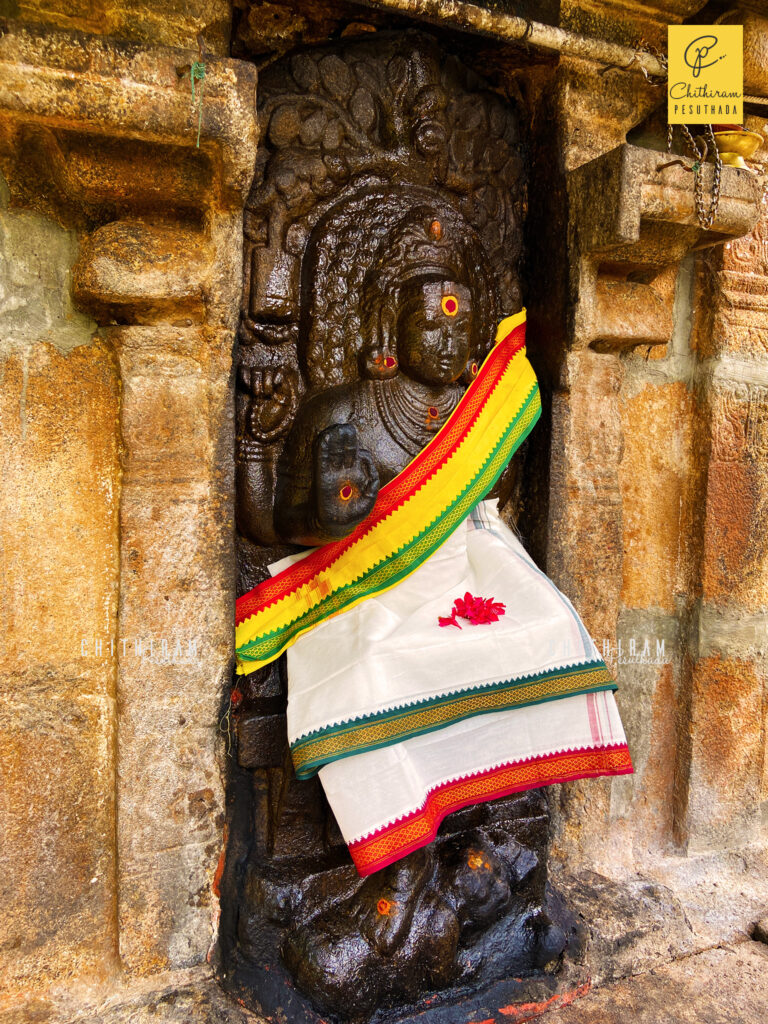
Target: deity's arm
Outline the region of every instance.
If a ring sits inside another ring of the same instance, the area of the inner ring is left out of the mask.
[[[372,456],[359,446],[357,430],[354,425],[354,402],[348,386],[314,396],[303,403],[297,415],[278,464],[274,517],[275,529],[284,540],[292,543],[314,546],[344,537],[369,514],[375,502],[379,486],[379,478]]]

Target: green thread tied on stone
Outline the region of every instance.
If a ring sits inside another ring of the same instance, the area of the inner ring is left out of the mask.
[[[197,148],[199,148],[202,122],[202,113],[203,89],[206,72],[205,62],[199,61],[192,64],[190,68],[190,75],[193,106],[197,101],[198,113],[198,119]],[[200,82],[199,90],[196,97],[195,84],[196,80]]]

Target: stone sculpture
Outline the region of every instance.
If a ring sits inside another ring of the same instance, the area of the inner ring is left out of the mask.
[[[385,33],[284,59],[261,76],[260,96],[263,139],[246,216],[245,282],[238,362],[237,451],[240,593],[264,579],[267,565],[300,545],[314,545],[343,536],[370,511],[379,488],[414,458],[445,420],[491,346],[498,317],[521,308],[518,274],[525,189],[519,128],[511,108],[427,36]],[[363,880],[358,877],[316,781],[295,781],[285,738],[283,661],[244,678],[238,725],[240,767],[233,772],[231,838],[224,888],[223,938],[228,977],[241,994],[268,1013],[280,1006],[289,1020],[313,1021],[319,1013],[363,1019],[384,1007],[396,1016],[437,990],[449,1001],[463,986],[555,969],[566,945],[567,916],[555,925],[546,878],[548,814],[544,795],[535,791],[458,812],[445,820],[436,843]]]

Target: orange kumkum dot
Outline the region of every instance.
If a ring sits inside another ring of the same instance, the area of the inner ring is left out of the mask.
[[[475,852],[471,852],[467,862],[470,869],[475,870],[480,868],[489,866],[481,853]]]
[[[459,303],[457,297],[453,295],[447,295],[442,297],[441,305],[443,312],[448,316],[455,316],[459,309]]]
[[[345,501],[349,500],[352,495],[352,488],[350,484],[345,484],[341,489],[339,493],[340,498]]]
[[[378,900],[377,905],[377,910],[380,915],[384,916],[388,915],[393,905],[391,902],[383,898]]]

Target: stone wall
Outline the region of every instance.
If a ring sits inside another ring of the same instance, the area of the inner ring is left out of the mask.
[[[204,108],[192,104],[189,71],[199,52],[163,47],[195,40],[195,19],[182,31],[148,5],[159,26],[150,48],[94,34],[98,26],[64,18],[68,31],[9,23],[0,39],[0,159],[4,172],[2,339],[3,498],[1,512],[3,572],[3,881],[6,911],[0,939],[4,997],[12,1015],[22,993],[34,997],[47,1014],[51,990],[76,1002],[78,991],[108,993],[120,980],[203,963],[214,939],[218,911],[214,880],[223,840],[222,698],[231,672],[234,598],[231,366],[240,290],[243,203],[255,159],[255,69],[207,54]]]
[[[115,706],[117,659],[115,654],[119,569],[118,513],[121,487],[118,422],[120,383],[114,352],[97,337],[93,321],[72,307],[70,270],[79,248],[75,233],[34,212],[5,209],[2,220],[2,389],[0,393],[3,481],[0,517],[3,586],[0,656],[2,660],[2,851],[0,855],[6,917],[0,961],[7,986],[34,987],[53,978],[112,967],[118,951],[115,918]]]
[[[0,929],[0,1019],[11,1021],[33,1004],[40,1020],[70,1020],[81,1007],[156,983],[204,963],[215,944],[218,911],[215,875],[222,851],[227,743],[219,724],[227,705],[233,642],[233,457],[231,356],[241,291],[242,213],[256,155],[256,66],[304,41],[425,22],[500,90],[520,97],[530,116],[529,347],[542,381],[547,416],[533,458],[523,528],[538,559],[574,601],[617,672],[619,696],[636,767],[635,777],[561,787],[551,793],[557,860],[618,876],[647,871],[670,854],[687,864],[765,843],[764,809],[768,800],[765,651],[768,634],[768,553],[765,542],[768,363],[768,216],[757,178],[728,169],[717,221],[708,235],[695,223],[690,172],[658,169],[664,89],[635,68],[515,43],[525,3],[485,10],[384,0],[366,8],[338,2],[115,3],[90,6],[18,2],[0,37],[0,167],[2,171],[0,334],[2,448],[0,694],[0,861],[5,911]],[[701,0],[618,1],[608,4],[544,4],[549,22],[610,45],[664,44],[665,24],[696,15]],[[768,94],[759,70],[768,28],[749,4],[748,89]],[[206,62],[202,106],[191,101],[190,66]],[[748,126],[764,124],[752,106]]]

